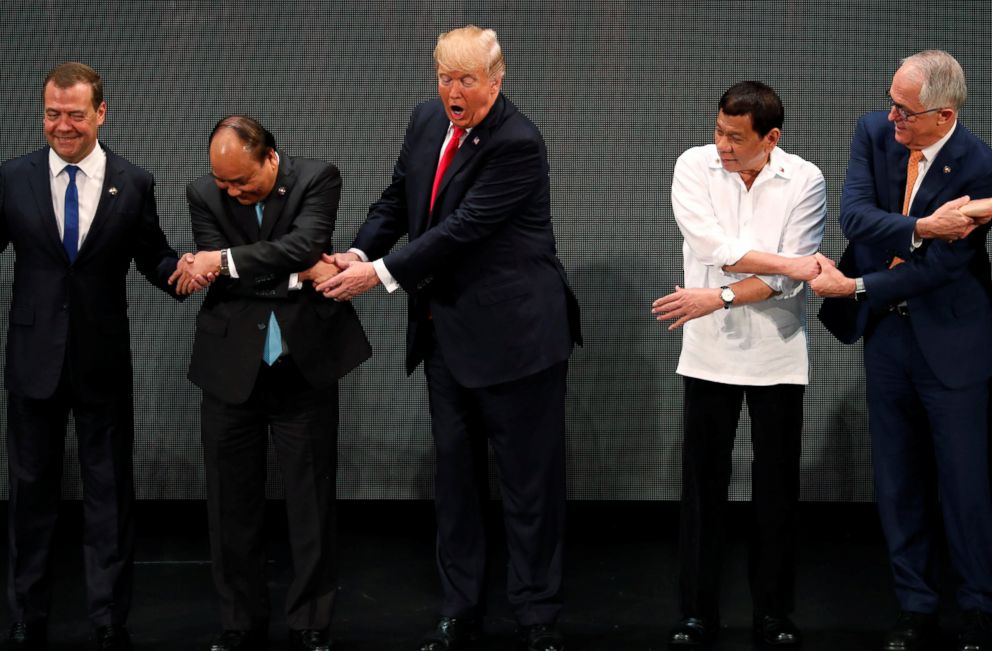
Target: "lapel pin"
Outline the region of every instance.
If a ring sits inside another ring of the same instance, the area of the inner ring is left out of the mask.
[[[111,196],[115,196],[118,194],[118,190],[115,186],[111,186],[110,188],[109,186],[108,192]]]
[[[480,139],[477,135],[473,140],[473,144],[475,145],[479,145],[480,141]]]
[[[287,191],[286,187],[284,186],[280,186],[277,191],[277,193],[281,196],[285,196]]]
[[[945,174],[949,174],[952,170],[951,170],[950,166],[944,166],[943,171]]]

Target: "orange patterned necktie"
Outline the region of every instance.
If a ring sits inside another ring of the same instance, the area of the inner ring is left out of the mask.
[[[907,215],[909,214],[910,203],[914,188],[919,175],[919,164],[923,158],[923,154],[921,150],[911,150],[907,165],[907,178],[902,214]]]
[[[921,150],[911,150],[907,164],[907,178],[902,211],[903,214],[908,216],[914,187],[919,176],[919,164],[923,159],[923,154]],[[889,268],[893,268],[904,261],[901,257],[895,256]]]

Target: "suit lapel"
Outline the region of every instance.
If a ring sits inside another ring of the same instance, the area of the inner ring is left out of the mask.
[[[295,170],[292,163],[292,159],[279,151],[279,171],[274,188],[264,200],[263,218],[260,230],[260,240],[270,240],[274,229],[283,216],[283,211],[286,201],[286,197],[295,183]]]
[[[942,148],[929,166],[927,172],[913,201],[911,213],[918,215],[929,214],[939,206],[932,206],[941,189],[957,186],[951,183],[958,168],[958,160],[963,154],[960,145],[964,132],[964,127],[958,123],[954,134]],[[942,197],[940,203],[957,197]]]
[[[115,214],[118,197],[125,188],[123,183],[125,179],[121,159],[104,146],[106,157],[106,166],[103,185],[99,197],[95,214],[87,234],[78,253],[77,261],[87,255],[98,243],[99,238],[102,232],[113,219]]]
[[[224,193],[223,197],[223,201],[227,209],[227,213],[234,228],[238,230],[242,235],[245,242],[252,243],[259,241],[260,237],[260,229],[254,204],[250,205],[243,205],[238,202]]]
[[[892,138],[887,154],[887,169],[891,175],[889,183],[889,207],[892,212],[901,213],[907,178],[906,172],[909,156],[909,150],[894,140],[894,128]]]
[[[32,195],[36,202],[37,213],[41,222],[41,228],[52,246],[58,250],[68,265],[68,257],[63,247],[53,206],[53,199],[51,189],[50,169],[48,164],[49,148],[45,147],[39,151],[32,161],[33,169],[29,179]]]
[[[449,122],[442,106],[438,100],[438,113],[430,118],[437,125],[429,124],[425,128],[429,131],[420,150],[419,164],[415,165],[407,173],[411,175],[416,174],[420,176],[419,180],[412,182],[408,187],[422,189],[422,195],[411,202],[411,206],[417,206],[420,210],[410,210],[410,237],[415,237],[424,232],[431,225],[430,202],[431,192],[436,171],[441,155],[441,148],[447,133]]]

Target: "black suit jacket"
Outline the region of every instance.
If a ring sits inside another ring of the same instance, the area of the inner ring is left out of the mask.
[[[68,358],[77,397],[87,401],[101,401],[131,390],[132,375],[126,289],[126,276],[133,258],[138,270],[154,285],[175,296],[166,280],[175,269],[177,256],[161,230],[155,205],[153,176],[106,149],[107,160],[105,179],[93,223],[74,263],[70,264],[59,236],[51,192],[48,147],[7,162],[0,168],[0,250],[13,243],[16,255],[5,373],[6,389],[15,394],[40,400],[54,395],[65,363]]]
[[[852,141],[850,160],[841,199],[840,224],[849,244],[837,267],[849,277],[863,277],[868,301],[861,303],[845,298],[825,298],[819,314],[820,321],[841,341],[850,344],[871,331],[875,316],[904,300],[909,306],[912,328],[924,357],[942,383],[954,389],[992,376],[992,283],[986,241],[989,224],[976,229],[967,238],[954,242],[928,240],[917,250],[909,250],[916,220],[901,215],[909,150],[894,139],[894,128],[883,111],[866,114],[860,119]],[[992,149],[959,123],[927,172],[909,211],[912,217],[928,216],[946,202],[968,194],[973,199],[992,197]],[[890,269],[890,262],[896,254],[906,261]]]
[[[264,201],[263,222],[259,228],[254,206],[243,206],[218,188],[210,174],[189,183],[187,193],[195,242],[198,250],[229,249],[239,275],[238,279],[221,277],[210,287],[197,319],[189,379],[205,391],[228,403],[240,404],[248,398],[254,386],[262,356],[269,316],[273,310],[290,353],[307,381],[317,389],[333,387],[338,379],[370,356],[371,350],[351,303],[326,300],[307,283],[302,290],[288,290],[288,275],[310,268],[324,252],[332,252],[332,237],[342,182],[337,167],[321,161],[293,158],[281,153],[276,187]]]
[[[411,372],[424,357],[426,324],[429,313],[446,362],[455,378],[466,387],[488,386],[525,377],[568,358],[574,342],[581,343],[578,305],[557,255],[550,213],[549,169],[544,141],[535,125],[501,94],[483,121],[472,130],[452,160],[439,187],[433,214],[428,214],[434,175],[449,124],[440,99],[417,105],[412,114],[390,184],[372,208],[353,245],[375,260],[384,256],[384,264],[410,297],[406,371]],[[403,234],[410,236],[408,245],[389,252]]]

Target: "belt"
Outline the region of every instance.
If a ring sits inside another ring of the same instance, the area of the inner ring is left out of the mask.
[[[903,302],[897,305],[893,305],[888,307],[888,312],[895,314],[901,317],[909,317],[909,308],[907,303]]]

